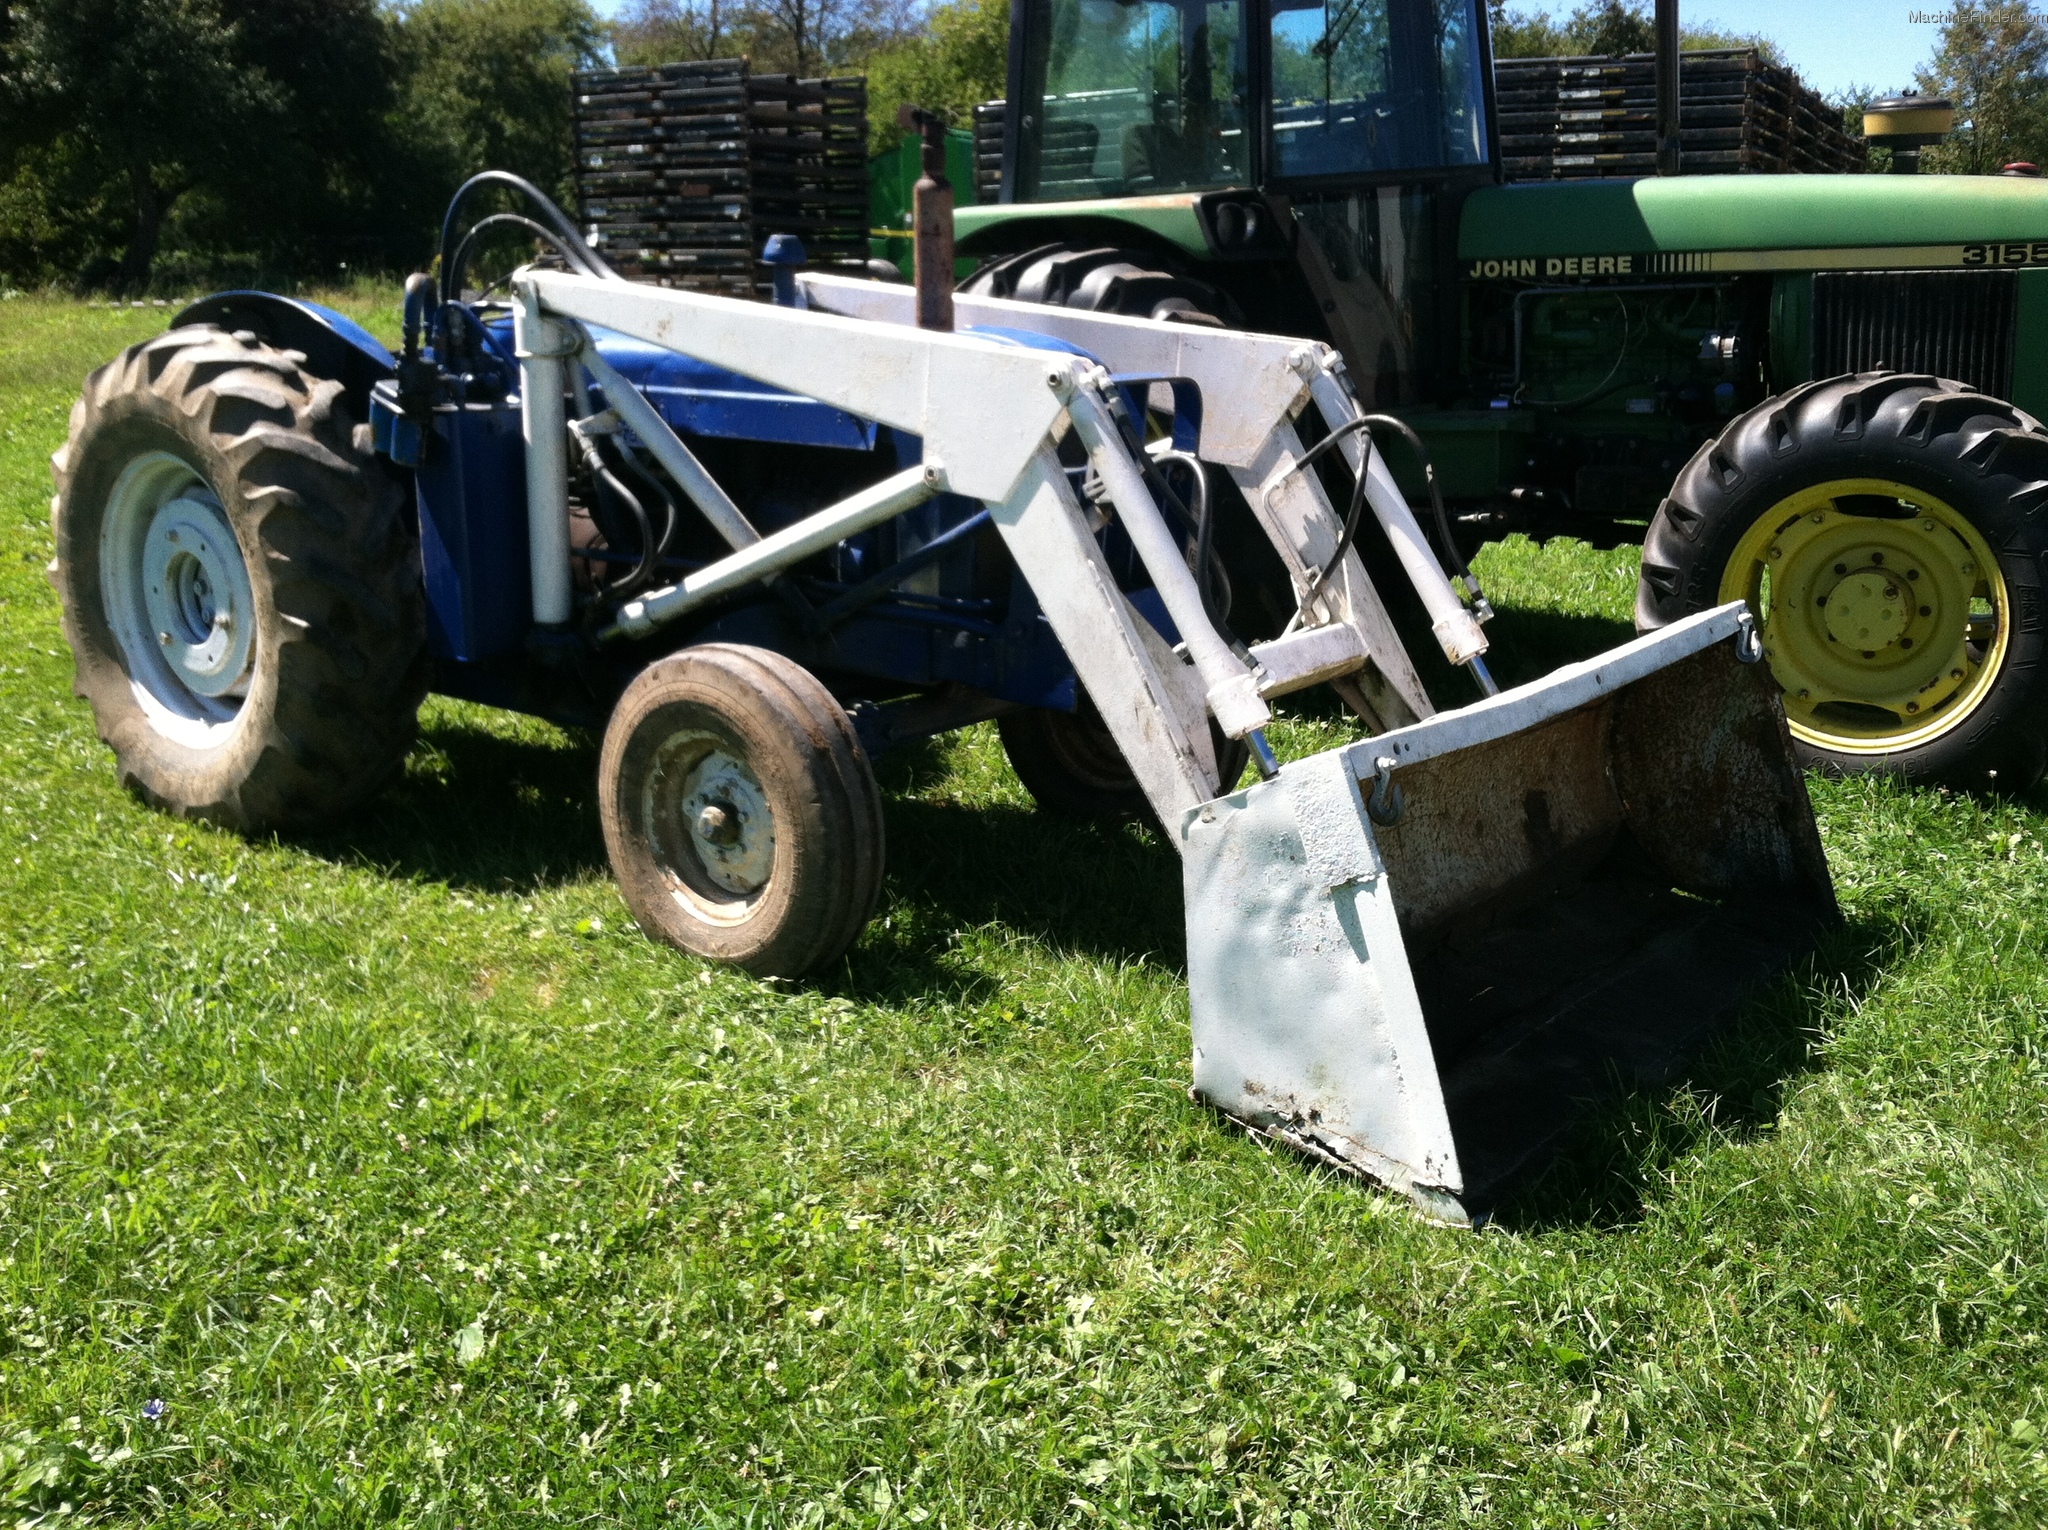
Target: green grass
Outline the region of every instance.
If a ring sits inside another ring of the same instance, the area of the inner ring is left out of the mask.
[[[18,299],[0,308],[0,1506],[25,1520],[63,1501],[110,1522],[213,1525],[1542,1525],[2037,1525],[2048,1512],[2048,1281],[2043,1278],[2048,892],[2040,810],[1853,783],[1813,786],[1850,929],[1808,972],[1764,997],[1686,1087],[1611,1110],[1484,1236],[1425,1226],[1402,1203],[1263,1147],[1188,1101],[1177,864],[1152,834],[1065,829],[1033,815],[986,729],[887,762],[891,870],[883,916],[829,982],[773,987],[686,961],[641,939],[607,879],[593,807],[594,743],[506,715],[434,700],[404,780],[324,837],[253,844],[146,812],[122,794],[71,679],[48,584],[47,465],[83,370],[163,318]],[[1500,645],[1553,660],[1626,634],[1631,555],[1558,542],[1488,550]],[[1335,737],[1328,721],[1293,725],[1295,749]]]

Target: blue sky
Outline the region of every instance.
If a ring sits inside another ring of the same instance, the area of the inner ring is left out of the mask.
[[[1915,15],[1933,15],[1945,8],[1945,0],[1681,0],[1681,17],[1689,22],[1772,37],[1809,85],[1828,94],[1860,83],[1889,91],[1911,87],[1915,68],[1931,56],[1940,38],[1938,22],[1913,20]],[[1572,2],[1543,4],[1541,0],[1518,0],[1517,8],[1566,15],[1575,7]],[[594,0],[597,10],[608,16],[619,13],[625,0]]]

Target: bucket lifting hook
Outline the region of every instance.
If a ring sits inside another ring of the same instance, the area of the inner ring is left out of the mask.
[[[1397,762],[1390,756],[1381,756],[1375,759],[1374,782],[1367,803],[1368,814],[1374,823],[1389,828],[1400,820],[1405,810],[1405,800],[1403,789],[1391,780],[1391,773]]]
[[[1755,664],[1764,657],[1763,641],[1753,614],[1745,611],[1739,619],[1740,623],[1735,646],[1738,659],[1745,664]]]

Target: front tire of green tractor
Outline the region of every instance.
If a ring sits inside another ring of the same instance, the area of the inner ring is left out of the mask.
[[[425,609],[417,546],[404,489],[360,442],[339,382],[312,376],[301,357],[210,326],[186,326],[132,347],[88,378],[64,447],[53,457],[55,558],[51,570],[77,680],[127,787],[156,807],[246,833],[303,828],[350,808],[394,773],[409,749],[425,684]]]
[[[2048,430],[2009,403],[1927,375],[1869,373],[1805,385],[1738,418],[1689,462],[1655,517],[1645,542],[1636,624],[1644,632],[1730,600],[1744,599],[1759,616],[1767,659],[1781,688],[1794,742],[1805,762],[1836,773],[1883,772],[1913,781],[2016,794],[2035,784],[2048,760],[2048,629],[2043,622],[2041,573],[2048,546]]]

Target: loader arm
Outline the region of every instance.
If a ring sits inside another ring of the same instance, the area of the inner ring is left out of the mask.
[[[1639,1085],[1666,1079],[1706,1033],[1838,918],[1819,837],[1750,614],[1737,602],[1461,710],[1430,714],[1372,587],[1354,558],[1319,601],[1308,580],[1338,549],[1338,519],[1305,463],[1293,419],[1312,397],[1326,420],[1362,422],[1327,349],[1268,337],[963,298],[960,317],[991,334],[936,332],[909,324],[909,292],[809,277],[806,310],[541,271],[516,278],[536,603],[544,564],[560,561],[567,494],[558,435],[564,364],[596,356],[586,326],[604,326],[924,438],[924,460],[767,536],[756,536],[676,435],[608,367],[592,367],[601,388],[735,551],[619,607],[612,632],[641,635],[947,489],[980,499],[1183,861],[1196,1097],[1321,1159],[1389,1184],[1441,1219],[1469,1224],[1615,1074]],[[1145,476],[1149,451],[1114,420],[1122,387],[1194,380],[1203,396],[1199,456],[1232,472],[1303,588],[1302,615],[1290,632],[1241,654],[1217,631]],[[1280,767],[1263,743],[1269,698],[1323,679],[1350,683],[1380,735]],[[1182,643],[1172,650],[1118,587],[1058,446],[1069,431],[1086,447],[1092,483],[1136,550]],[[1368,477],[1367,495],[1431,605],[1446,653],[1485,646],[1391,485]],[[1208,743],[1210,726],[1254,744],[1263,780],[1225,796]]]

